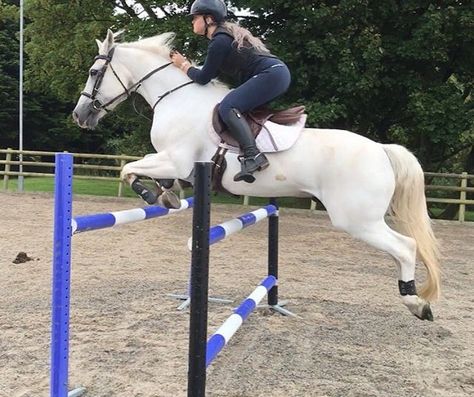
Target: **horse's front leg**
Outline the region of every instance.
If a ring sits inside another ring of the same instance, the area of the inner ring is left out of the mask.
[[[149,204],[154,204],[159,200],[166,208],[179,208],[181,204],[180,199],[171,189],[173,187],[175,178],[184,178],[182,175],[188,176],[192,171],[192,167],[176,167],[167,154],[163,152],[155,154],[150,154],[140,160],[126,164],[121,171],[121,178],[129,184],[134,192],[138,194],[141,198]],[[156,189],[151,189],[142,182],[138,177],[145,176],[154,180]]]
[[[180,199],[172,189],[175,181],[172,179],[153,179],[156,189],[154,190],[147,186],[137,177],[130,185],[133,191],[139,195],[144,201],[151,205],[156,203],[164,205],[167,208],[173,208],[175,209],[180,208],[181,204]]]

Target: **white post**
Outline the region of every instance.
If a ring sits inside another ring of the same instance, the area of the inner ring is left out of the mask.
[[[465,209],[466,205],[463,203],[465,202],[467,197],[466,190],[461,190],[460,195],[460,200],[461,202],[459,208],[459,214],[458,218],[461,223],[465,221]],[[466,189],[467,187],[467,172],[462,172],[461,187],[461,189]]]
[[[124,180],[120,180],[118,190],[118,197],[122,197],[123,193]],[[120,165],[121,170],[122,170],[126,163],[126,160],[122,159]]]
[[[23,168],[22,162],[23,160],[23,102],[23,0],[20,0],[20,43],[19,66],[19,148],[20,152],[19,157],[20,164],[19,166],[18,187],[18,192],[23,192],[24,187]]]
[[[4,169],[5,172],[3,182],[3,189],[4,191],[8,191],[9,175],[8,173],[10,172],[10,163],[12,159],[12,153],[8,152],[12,149],[8,148],[7,150],[6,157],[6,163]]]

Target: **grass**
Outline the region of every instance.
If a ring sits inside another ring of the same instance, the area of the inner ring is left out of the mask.
[[[119,183],[112,181],[103,181],[79,179],[75,179],[73,185],[73,193],[80,194],[117,197]],[[29,177],[24,179],[24,190],[31,192],[54,192],[54,177]],[[279,198],[278,201],[279,206],[289,208],[297,208],[310,209],[310,199],[284,198]],[[212,194],[212,202],[216,203],[231,204],[243,204],[243,198],[239,196],[237,197],[227,194],[220,193],[217,195]],[[263,198],[251,197],[249,201],[249,205],[260,206],[268,204],[268,199]],[[123,188],[122,197],[137,197],[128,185]],[[8,189],[10,191],[17,191],[17,179],[10,179]],[[474,211],[466,211],[465,221],[474,222]],[[432,213],[436,215],[441,213],[443,209],[435,208],[431,208]],[[185,192],[186,198],[192,194],[192,190],[188,189]]]
[[[466,211],[465,214],[465,221],[470,222],[474,222],[474,211]],[[434,207],[430,208],[431,213],[436,217],[438,217],[443,211],[443,209],[441,208],[432,208]],[[456,219],[457,221],[457,218]]]
[[[119,183],[111,181],[90,180],[82,179],[74,179],[73,186],[73,194],[85,194],[101,196],[117,196]],[[24,190],[31,192],[54,192],[54,177],[29,177],[24,179]],[[136,194],[128,186],[124,186],[123,193],[123,197],[136,197]],[[17,191],[18,188],[16,179],[10,179],[8,189],[10,191]]]
[[[73,194],[84,194],[102,196],[108,196],[117,197],[119,183],[112,181],[105,181],[78,179],[74,179],[73,190]],[[54,192],[54,177],[29,177],[24,179],[24,190],[28,192]],[[296,208],[310,208],[310,199],[282,198],[278,200],[278,204],[283,207]],[[216,203],[231,204],[243,204],[243,197],[239,196],[236,197],[228,194],[220,193],[216,195],[212,194],[212,202]],[[252,205],[259,206],[268,204],[268,199],[252,197],[248,202]],[[124,185],[122,193],[122,197],[138,197],[128,185]],[[16,179],[10,179],[8,187],[8,191],[17,191],[18,188]],[[185,197],[192,195],[192,189],[185,189]]]

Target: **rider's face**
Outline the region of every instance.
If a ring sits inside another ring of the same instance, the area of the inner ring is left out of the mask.
[[[205,18],[207,18],[203,15],[194,15],[192,20],[193,30],[194,33],[200,35],[205,35],[206,31],[206,27]],[[208,23],[212,23],[212,19],[210,17],[206,17],[209,18]]]

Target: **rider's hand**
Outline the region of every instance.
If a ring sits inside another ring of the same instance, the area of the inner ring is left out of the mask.
[[[182,70],[186,73],[190,66],[191,66],[188,60],[181,54],[177,51],[176,50],[171,52],[170,57],[171,57],[171,61],[174,65]]]

